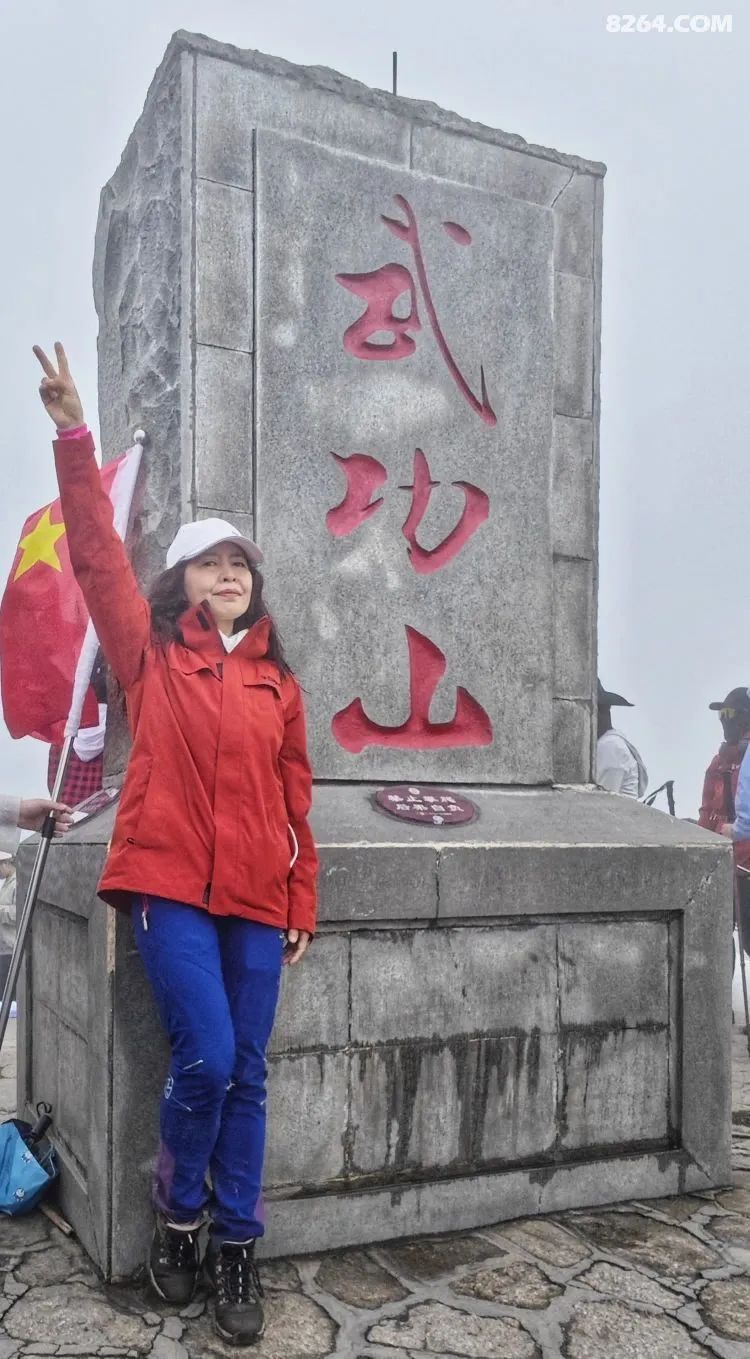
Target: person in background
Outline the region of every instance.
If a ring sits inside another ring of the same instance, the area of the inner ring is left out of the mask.
[[[103,784],[103,753],[106,730],[107,702],[106,675],[104,660],[100,649],[97,656],[90,684],[98,703],[99,721],[95,727],[82,728],[74,739],[61,792],[62,799],[71,806],[75,807],[101,789]],[[62,746],[51,745],[49,757],[47,780],[50,793],[53,788],[62,751]]]
[[[750,738],[746,736],[744,740],[738,742],[739,770],[733,777],[733,799],[729,809],[734,814],[721,825],[721,833],[732,837],[734,845],[734,857],[737,887],[737,895],[744,952],[750,957],[750,762],[747,756]],[[750,706],[750,690],[733,690],[727,697],[726,709],[729,699],[743,692]],[[732,706],[736,709],[736,701]]]
[[[598,680],[598,730],[597,753],[597,783],[607,791],[635,798],[643,797],[648,787],[648,773],[639,752],[626,737],[612,727],[611,707],[633,707],[631,703],[617,693],[606,691]]]
[[[19,799],[12,796],[0,794],[0,851],[10,855],[14,855],[19,842],[21,830],[36,832],[40,831],[48,814],[53,813],[55,817],[55,836],[63,834],[71,825],[71,808],[63,802],[54,802],[48,799]]]
[[[735,803],[740,767],[750,739],[750,688],[739,686],[730,691],[724,700],[710,703],[709,708],[718,714],[722,729],[723,739],[705,774],[702,800],[699,815],[699,826],[720,834],[735,821]]]

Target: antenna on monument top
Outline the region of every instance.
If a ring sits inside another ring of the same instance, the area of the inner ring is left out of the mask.
[[[392,54],[392,80],[393,94],[397,96],[398,90],[397,91],[398,78],[398,52],[394,50]]]

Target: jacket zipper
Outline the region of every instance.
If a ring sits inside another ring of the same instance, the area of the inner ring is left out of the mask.
[[[142,925],[145,932],[147,932],[149,928],[148,919],[149,904],[147,895],[143,894],[142,897]]]

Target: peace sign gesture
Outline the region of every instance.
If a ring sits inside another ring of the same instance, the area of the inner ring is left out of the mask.
[[[40,346],[36,345],[32,348],[45,374],[39,388],[40,397],[49,415],[59,430],[81,426],[85,423],[81,402],[69,369],[67,358],[61,342],[56,342],[54,347],[58,365],[57,371],[52,363]]]

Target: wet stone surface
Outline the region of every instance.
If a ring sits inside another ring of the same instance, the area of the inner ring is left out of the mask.
[[[680,1227],[663,1224],[648,1217],[632,1213],[606,1213],[590,1216],[576,1215],[575,1227],[594,1247],[603,1252],[622,1256],[637,1265],[644,1265],[657,1272],[676,1278],[696,1278],[702,1270],[720,1267],[722,1260],[717,1252]]]
[[[363,1251],[353,1251],[343,1254],[331,1255],[324,1260],[316,1274],[316,1286],[352,1307],[367,1309],[381,1307],[387,1303],[400,1301],[409,1296],[408,1291],[398,1280]]]
[[[520,1308],[535,1309],[546,1308],[553,1298],[563,1295],[564,1289],[551,1281],[536,1265],[520,1260],[515,1260],[504,1266],[467,1275],[452,1286],[454,1293]]]
[[[499,1253],[496,1247],[489,1242],[473,1235],[427,1238],[390,1246],[381,1252],[384,1259],[399,1272],[424,1280],[429,1280],[449,1272],[458,1267],[495,1256]]]
[[[509,1242],[541,1260],[561,1268],[569,1267],[587,1259],[591,1252],[574,1236],[549,1219],[540,1218],[499,1225],[496,1231]]]

